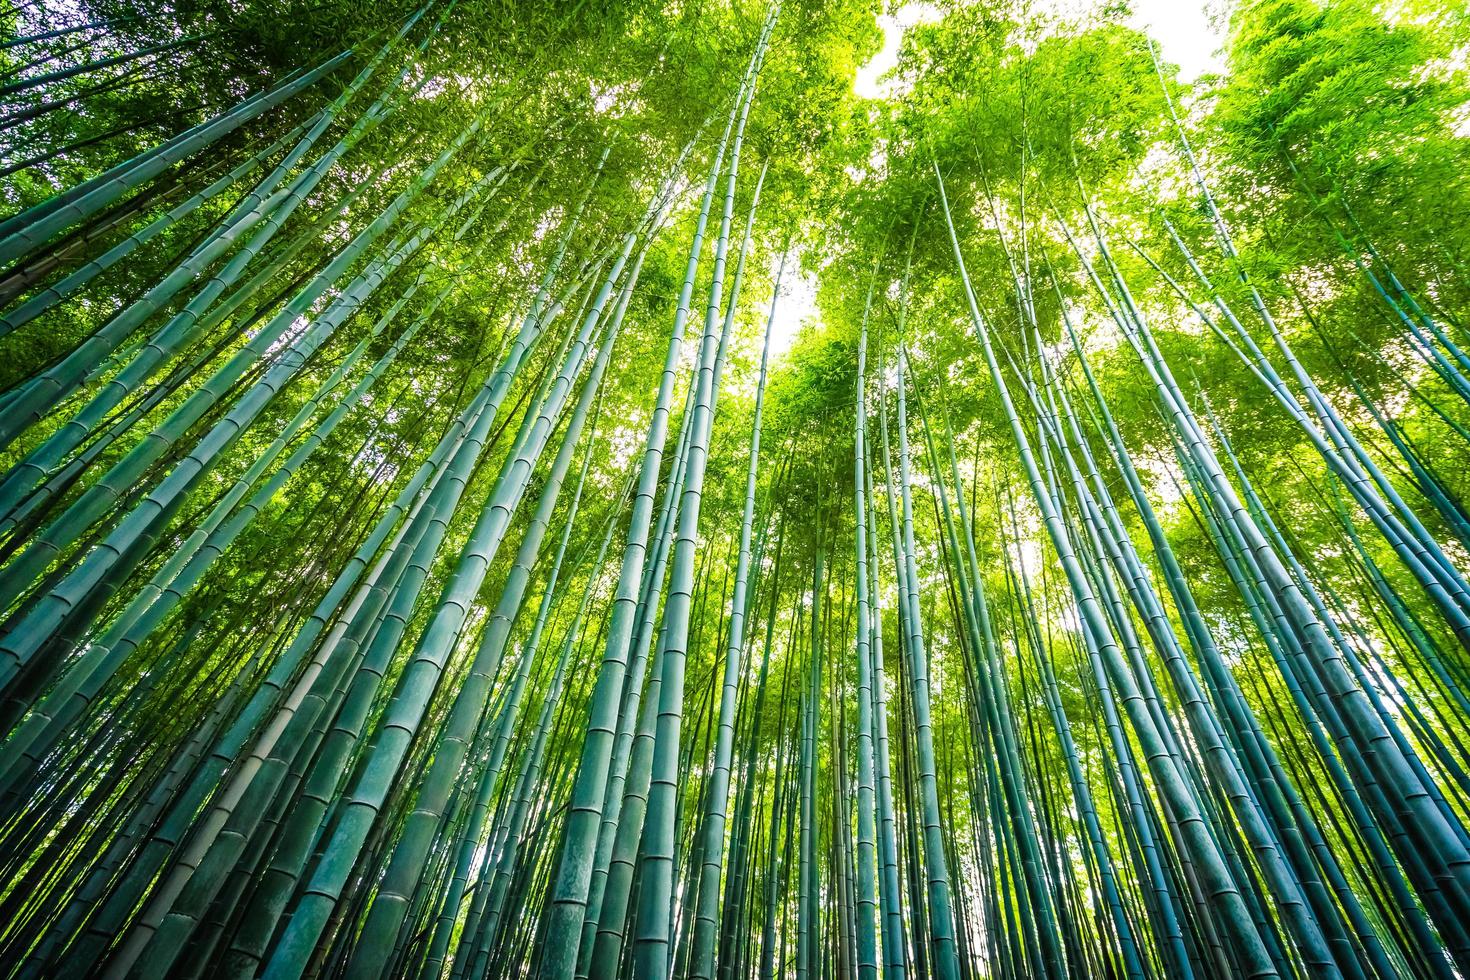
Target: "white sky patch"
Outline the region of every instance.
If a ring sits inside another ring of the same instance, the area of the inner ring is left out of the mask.
[[[790,350],[801,328],[807,321],[816,319],[818,315],[816,300],[817,281],[801,267],[798,255],[794,253],[786,260],[786,269],[782,277],[780,292],[771,326],[770,351],[773,358],[778,358]]]
[[[1130,25],[1149,34],[1159,43],[1164,60],[1179,65],[1181,80],[1192,81],[1205,73],[1222,73],[1225,69],[1222,53],[1224,37],[1212,18],[1212,0],[1132,0],[1133,14],[1127,19]],[[854,83],[855,93],[866,98],[884,98],[897,94],[899,80],[882,78],[897,64],[903,33],[913,24],[937,21],[943,13],[930,3],[905,3],[890,12],[879,15],[877,19],[884,36],[883,46],[873,59],[858,70]],[[1042,0],[1043,5],[1050,7],[1063,16],[1077,16],[1096,8],[1094,0]]]
[[[595,110],[600,115],[620,116],[627,96],[628,86],[615,86],[605,89],[593,82],[589,82],[590,90]]]
[[[906,29],[915,24],[938,20],[943,14],[935,7],[925,3],[907,3],[888,13],[880,14],[877,19],[884,36],[883,46],[873,59],[859,69],[854,79],[854,89],[859,96],[876,99],[888,97],[896,92],[897,80],[881,78],[896,66],[903,34]]]
[[[1204,0],[1132,0],[1133,13],[1129,20],[1130,25],[1149,34],[1158,42],[1164,60],[1179,65],[1181,80],[1192,81],[1205,73],[1224,73],[1225,67],[1222,51],[1224,43],[1223,35],[1216,29]]]

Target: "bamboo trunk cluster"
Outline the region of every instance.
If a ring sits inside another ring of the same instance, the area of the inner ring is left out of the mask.
[[[1289,163],[1391,336],[1372,356],[1412,361],[1402,399],[1361,374],[1295,285],[1296,314],[1259,258],[1150,42],[1143,56],[1162,92],[1158,138],[1205,231],[1166,206],[1134,223],[1069,132],[1062,167],[1025,139],[1014,181],[934,127],[868,171],[844,162],[847,223],[816,213],[831,185],[794,133],[810,9],[735,11],[706,77],[696,123],[659,115],[677,30],[636,87],[567,86],[562,42],[585,58],[584,10],[502,11],[506,37],[552,40],[476,79],[455,75],[469,0],[432,0],[261,84],[202,88],[193,124],[139,124],[124,156],[94,155],[129,131],[71,132],[56,114],[99,107],[234,38],[235,27],[134,33],[142,16],[45,21],[30,3],[7,15],[27,32],[0,40],[0,127],[39,141],[0,162],[13,213],[0,220],[0,340],[10,352],[0,418],[0,975],[22,977],[808,978],[1228,977],[1452,978],[1470,973],[1469,520],[1451,458],[1469,443],[1470,359],[1437,291],[1406,287],[1357,219]],[[1268,475],[1237,424],[1244,389],[1291,444]],[[815,274],[823,316],[790,340],[790,281]],[[1238,374],[1199,381],[1177,316]],[[599,11],[640,58],[648,25]],[[882,174],[881,234],[859,204]]]

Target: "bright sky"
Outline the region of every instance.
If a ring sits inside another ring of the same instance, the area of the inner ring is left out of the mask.
[[[1216,53],[1223,40],[1211,23],[1205,0],[1132,0],[1133,14],[1128,20],[1133,26],[1150,34],[1160,45],[1167,60],[1179,65],[1184,80],[1193,80],[1203,73],[1222,71],[1223,63]],[[858,71],[854,89],[863,97],[878,98],[889,94],[893,82],[881,82],[880,78],[896,65],[903,32],[910,26],[939,18],[941,12],[930,3],[912,2],[879,16],[877,20],[884,33],[884,43],[878,54]],[[1094,5],[1086,0],[1040,0],[1041,4],[1074,16]]]
[[[891,13],[884,13],[877,18],[884,35],[883,46],[870,62],[860,68],[856,76],[854,87],[858,94],[867,98],[881,98],[888,94],[893,85],[892,81],[880,82],[880,78],[896,65],[902,36],[905,30],[914,24],[937,19],[942,13],[936,8],[926,3],[908,3]]]
[[[1192,80],[1205,73],[1223,71],[1223,63],[1217,52],[1223,40],[1211,23],[1205,0],[1132,0],[1134,12],[1129,23],[1151,35],[1160,46],[1164,59],[1180,66],[1182,79]],[[854,86],[858,94],[872,99],[889,95],[895,83],[880,79],[896,65],[902,36],[911,25],[937,19],[941,12],[930,4],[914,1],[877,17],[885,38],[882,48],[856,75]],[[772,353],[779,357],[790,349],[803,323],[816,315],[815,281],[801,271],[796,255],[788,261],[771,335]],[[1071,12],[1086,9],[1089,0],[1041,0],[1063,11]]]
[[[771,326],[770,346],[772,355],[778,358],[790,350],[803,323],[816,316],[816,282],[801,269],[799,256],[794,253],[788,258],[780,289],[780,295]],[[773,277],[780,257],[775,257],[771,271]]]
[[[1182,78],[1190,82],[1202,74],[1223,72],[1224,64],[1217,51],[1223,46],[1223,38],[1210,22],[1209,12],[1202,0],[1133,0],[1134,14],[1129,20],[1133,26],[1150,34],[1162,48],[1164,59],[1180,66]]]

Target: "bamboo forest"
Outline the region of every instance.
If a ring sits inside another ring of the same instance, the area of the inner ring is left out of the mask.
[[[0,0],[0,977],[954,980],[1041,978],[1470,978],[1470,7],[1447,0]]]

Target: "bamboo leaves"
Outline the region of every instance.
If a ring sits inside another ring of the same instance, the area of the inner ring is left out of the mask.
[[[873,10],[855,2],[658,9],[436,1],[397,13],[202,1],[182,9],[61,9],[22,0],[0,18],[0,263],[0,975],[490,977],[1255,977],[1452,978],[1470,969],[1470,753],[1466,309],[1457,20],[1345,0],[1325,12],[1272,2],[1235,11],[1222,74],[1189,86],[1115,10],[1073,24],[959,4],[902,29],[896,84],[859,98],[853,74],[877,47]]]

